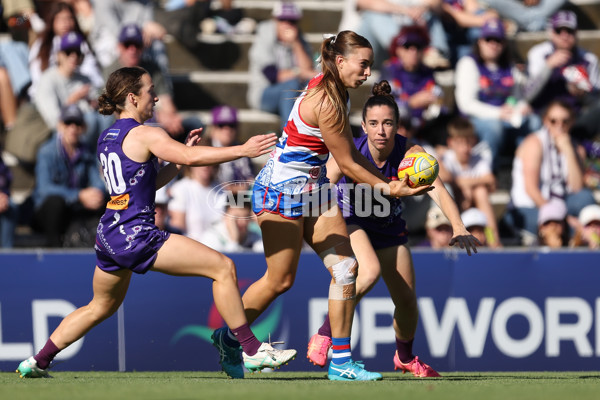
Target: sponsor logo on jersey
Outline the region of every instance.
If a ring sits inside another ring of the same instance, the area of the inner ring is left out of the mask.
[[[118,210],[124,210],[128,208],[129,199],[129,195],[130,194],[127,193],[116,196],[111,196],[111,200],[108,202],[106,207],[109,209]]]
[[[103,140],[116,140],[120,132],[120,129],[109,129],[105,136]]]

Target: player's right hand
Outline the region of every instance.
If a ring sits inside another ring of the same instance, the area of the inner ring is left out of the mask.
[[[426,193],[434,189],[434,187],[430,185],[426,185],[413,188],[409,186],[409,176],[407,173],[402,180],[392,181],[389,183],[390,191],[390,196],[395,197],[401,197],[421,195]]]
[[[270,134],[257,135],[250,138],[242,147],[244,156],[252,158],[265,154],[271,151],[271,147],[275,145],[277,141],[277,135],[274,133],[268,133]]]

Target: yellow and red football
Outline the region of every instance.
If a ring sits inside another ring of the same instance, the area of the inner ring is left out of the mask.
[[[408,181],[409,187],[416,187],[433,184],[438,175],[439,169],[439,164],[435,157],[425,152],[417,152],[413,153],[407,154],[401,162],[398,168],[398,178],[402,180],[407,175],[409,175]]]

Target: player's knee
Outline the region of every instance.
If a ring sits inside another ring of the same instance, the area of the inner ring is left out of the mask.
[[[356,279],[358,268],[358,263],[354,257],[344,257],[329,268],[333,278],[330,286],[329,299],[334,300],[350,300],[356,298]]]
[[[121,303],[117,300],[105,301],[101,302],[99,301],[93,300],[87,305],[89,314],[94,324],[100,323],[114,314],[118,309]]]
[[[413,289],[409,288],[404,288],[404,289],[396,291],[393,297],[394,302],[396,307],[399,307],[403,309],[417,309],[417,298],[416,293]]]
[[[294,276],[290,274],[276,280],[269,279],[268,281],[271,289],[275,294],[280,295],[286,292],[293,286],[294,280]]]
[[[355,284],[358,271],[358,263],[354,257],[344,257],[330,267],[330,271],[335,283],[343,285],[350,284]]]
[[[218,270],[218,274],[214,279],[221,282],[229,281],[233,281],[237,286],[237,275],[235,263],[228,257],[222,254],[222,259],[219,263],[220,267]]]

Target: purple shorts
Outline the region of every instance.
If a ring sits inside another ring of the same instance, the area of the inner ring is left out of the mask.
[[[136,237],[135,244],[130,248],[117,254],[111,254],[103,249],[103,247],[97,243],[95,247],[97,259],[97,266],[101,269],[108,272],[123,269],[130,269],[135,273],[142,274],[146,273],[154,264],[158,251],[169,237],[171,233],[156,229],[147,231],[141,235],[141,233]]]
[[[408,242],[408,238],[406,234],[401,234],[397,236],[388,235],[366,231],[374,250],[385,249],[383,248],[394,247],[406,244]]]
[[[362,226],[360,217],[350,217],[346,219],[346,225],[356,225],[366,232],[374,250],[376,250],[403,245],[408,242],[408,233],[406,229],[397,229],[397,226],[393,228],[387,228],[387,231],[383,229],[379,230],[369,229],[368,227]]]

